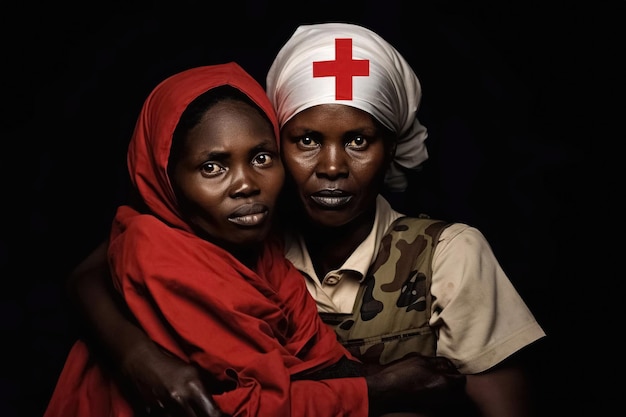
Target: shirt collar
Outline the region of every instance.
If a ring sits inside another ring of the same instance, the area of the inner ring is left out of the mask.
[[[372,230],[364,240],[338,270],[328,273],[349,270],[357,272],[362,280],[370,266],[374,261],[379,249],[381,240],[391,224],[398,218],[404,215],[393,210],[391,206],[383,196],[379,195],[376,201],[376,212]],[[285,237],[285,255],[289,261],[291,261],[297,269],[314,279],[318,279],[317,278],[313,265],[304,240],[299,234],[292,232],[288,232]]]

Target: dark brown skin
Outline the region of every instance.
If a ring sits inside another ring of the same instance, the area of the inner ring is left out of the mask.
[[[368,113],[345,105],[327,104],[310,108],[299,113],[286,123],[281,130],[281,149],[285,167],[295,186],[292,190],[305,214],[299,220],[301,233],[305,239],[318,276],[324,276],[328,271],[339,268],[369,234],[374,220],[376,199],[382,187],[384,176],[395,151],[395,138],[372,118]],[[338,206],[320,205],[318,196],[329,189],[350,200],[346,203]]]
[[[337,105],[321,105],[303,111],[290,120],[281,130],[281,147],[285,168],[296,186],[296,193],[308,221],[301,231],[308,245],[316,270],[320,276],[337,267],[349,256],[368,234],[373,220],[373,205],[382,185],[383,176],[395,150],[388,133],[367,113],[347,106]],[[98,344],[103,345],[140,393],[147,405],[157,408],[160,401],[176,416],[215,416],[209,393],[199,371],[161,352],[142,332],[127,321],[114,302],[107,284],[110,280],[104,250],[99,248],[74,270],[68,284],[72,298],[85,318]],[[418,356],[382,369],[372,370],[367,379],[373,416],[391,413],[395,416],[432,415],[430,402],[449,401],[457,395],[459,386],[465,385],[465,393],[483,417],[525,417],[532,415],[527,379],[514,357],[485,372],[461,378],[438,359]],[[342,196],[351,196],[348,203],[330,209],[316,197],[321,190],[342,190]],[[407,398],[414,400],[405,410],[385,409],[385,405]],[[422,413],[394,414],[406,410],[418,410]],[[391,402],[390,391],[400,397]]]
[[[117,300],[118,294],[114,292],[106,255],[108,242],[103,242],[71,273],[67,283],[68,294],[82,314],[84,320],[87,324],[85,328],[89,341],[94,342],[103,349],[109,359],[118,369],[145,407],[154,410],[165,407],[174,415],[191,416],[223,417],[206,390],[199,370],[162,350],[137,326],[125,316],[121,300]]]
[[[225,100],[210,107],[204,114],[199,123],[186,134],[183,146],[177,157],[170,161],[169,174],[182,214],[198,235],[226,249],[249,267],[254,268],[257,257],[258,244],[264,241],[272,227],[270,219],[284,182],[284,169],[279,156],[278,145],[271,125],[252,106],[237,100]],[[247,215],[238,214],[237,210],[253,207],[253,212]]]
[[[84,315],[91,333],[91,339],[109,355],[112,363],[119,365],[119,371],[147,408],[154,410],[165,409],[165,415],[174,415],[195,417],[204,416],[216,417],[221,415],[211,398],[213,378],[200,370],[163,351],[123,315],[119,306],[112,298],[111,280],[106,259],[106,245],[102,245],[74,270],[68,282],[68,287],[70,295]],[[366,378],[372,416],[408,409],[417,409],[448,392],[460,392],[466,378],[458,372],[446,358],[431,358],[417,355],[383,367],[369,367]],[[362,185],[381,182],[386,165],[391,159],[393,146],[379,138],[370,148],[369,156],[360,160],[360,182],[346,188],[355,196],[363,196],[350,205],[352,211],[346,216],[342,210],[337,220],[342,224],[337,228],[330,227],[328,231],[334,234],[348,232],[352,238],[351,246],[357,244],[366,236],[371,225],[372,211],[367,209],[364,216],[361,207],[371,207],[377,195],[375,191],[359,193],[358,188]],[[379,133],[366,113],[360,112],[361,124],[366,125],[363,133],[368,133],[372,139]],[[344,160],[335,177],[348,176],[349,162]],[[320,264],[320,268],[328,268],[341,260],[334,258]],[[334,156],[324,152],[324,159],[330,162],[330,171],[335,164]],[[334,148],[330,154],[341,155],[342,149]],[[177,183],[178,172],[186,172],[177,168],[173,183]],[[332,183],[334,174],[325,174]],[[376,171],[368,170],[368,166],[377,166]],[[338,106],[338,115],[342,114],[343,106]]]
[[[366,112],[345,105],[325,104],[310,108],[299,113],[286,123],[281,130],[281,145],[284,165],[295,185],[294,190],[310,222],[300,230],[305,240],[318,276],[323,276],[329,271],[338,268],[352,253],[370,231],[374,215],[374,201],[381,189],[383,176],[395,149],[388,139],[389,133]],[[527,379],[516,358],[511,358],[480,374],[467,375],[466,393],[483,417],[520,417],[532,415],[530,406],[531,402]],[[328,208],[315,202],[315,193],[330,188],[342,190],[352,198],[345,206]]]
[[[113,299],[110,274],[105,261],[107,244],[103,243],[82,262],[72,273],[68,281],[68,291],[80,310],[84,312],[92,340],[101,345],[131,384],[144,404],[152,410],[167,409],[166,415],[186,417],[224,417],[212,401],[209,389],[213,380],[198,369],[163,351],[137,327],[124,316],[120,307]],[[396,411],[398,405],[416,409],[430,404],[433,400],[459,393],[465,384],[465,376],[459,374],[451,363],[445,358],[433,358],[417,355],[384,367],[378,366],[368,368],[367,383],[372,417]]]

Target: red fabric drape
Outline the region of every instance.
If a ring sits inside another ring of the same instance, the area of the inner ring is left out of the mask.
[[[109,254],[115,285],[144,329],[155,342],[187,362],[193,363],[221,379],[234,381],[236,389],[216,396],[215,400],[225,413],[235,416],[305,417],[310,416],[367,416],[367,388],[363,378],[342,378],[317,381],[307,380],[292,381],[292,375],[325,367],[350,354],[336,341],[335,333],[321,321],[301,275],[284,257],[280,240],[269,239],[259,260],[257,271],[250,270],[226,251],[194,235],[176,212],[176,204],[167,176],[166,167],[172,133],[182,111],[193,98],[216,85],[232,84],[248,94],[276,121],[262,88],[233,63],[223,67],[202,67],[179,74],[161,83],[144,104],[129,150],[129,169],[134,182],[153,214],[142,214],[127,205],[118,208],[112,229]],[[124,417],[133,415],[133,411],[105,371],[94,361],[85,345],[79,341],[72,348],[44,417]]]

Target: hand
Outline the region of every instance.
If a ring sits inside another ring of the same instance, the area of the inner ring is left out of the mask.
[[[370,399],[374,414],[405,411],[418,411],[444,406],[464,393],[466,379],[465,375],[459,373],[451,361],[443,357],[430,357],[415,354],[393,362],[387,365],[366,365],[368,387],[370,391]]]
[[[148,413],[152,416],[203,417],[226,417],[218,408],[205,388],[205,381],[196,367],[187,363],[152,344],[152,346],[145,345],[137,348],[126,357],[123,363],[122,373],[129,379],[139,395]]]

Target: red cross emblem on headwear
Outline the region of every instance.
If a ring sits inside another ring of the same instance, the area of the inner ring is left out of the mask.
[[[313,62],[313,77],[324,77],[335,76],[335,95],[336,100],[352,100],[353,92],[352,77],[357,76],[369,76],[369,60],[356,60],[352,59],[352,39],[335,39],[335,61],[323,61]]]

